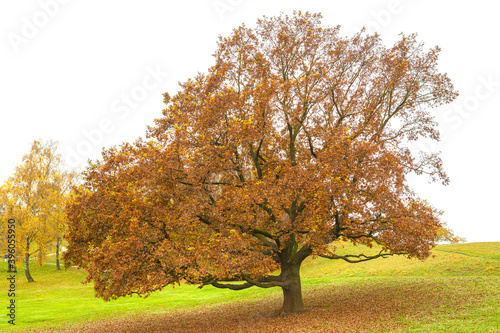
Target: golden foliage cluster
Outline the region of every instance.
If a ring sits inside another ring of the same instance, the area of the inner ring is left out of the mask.
[[[61,155],[57,153],[57,143],[52,141],[43,142],[35,140],[32,144],[29,152],[24,155],[20,164],[16,168],[14,173],[0,188],[0,215],[3,220],[14,218],[15,222],[16,250],[16,260],[17,264],[24,260],[26,276],[31,283],[32,278],[29,272],[29,260],[36,253],[38,265],[42,265],[44,257],[48,250],[52,250],[55,243],[60,244],[66,225],[66,215],[64,210],[69,194],[70,187],[75,181],[77,176],[74,172],[65,170]],[[6,233],[4,229],[1,238],[5,239]]]

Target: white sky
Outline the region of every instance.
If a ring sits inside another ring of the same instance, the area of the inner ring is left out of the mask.
[[[426,179],[416,179],[411,182],[419,194],[445,213],[444,218],[456,233],[471,242],[486,241],[500,241],[500,219],[495,206],[500,203],[498,168],[499,153],[500,55],[499,38],[500,26],[496,2],[487,0],[465,1],[386,0],[330,1],[195,0],[177,1],[127,1],[25,0],[21,1],[1,1],[0,6],[0,108],[1,112],[0,133],[1,150],[0,182],[7,179],[35,139],[52,139],[60,141],[60,150],[71,167],[82,167],[88,158],[99,158],[102,146],[107,147],[144,136],[147,125],[160,116],[163,108],[162,93],[168,91],[172,96],[178,89],[178,82],[182,82],[213,65],[212,55],[219,35],[225,36],[242,23],[252,27],[261,15],[273,16],[283,12],[291,14],[293,10],[320,12],[324,15],[323,24],[331,26],[342,25],[341,34],[350,36],[365,26],[371,31],[378,31],[385,42],[392,44],[400,32],[407,34],[416,32],[428,47],[441,46],[440,71],[447,72],[461,96],[452,104],[435,111],[441,126],[443,140],[439,145],[424,143],[420,146],[426,150],[440,150],[451,181],[451,185],[428,184]]]

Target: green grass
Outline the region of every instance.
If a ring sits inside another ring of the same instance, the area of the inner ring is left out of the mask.
[[[67,325],[71,323],[115,316],[127,316],[142,312],[149,315],[176,310],[188,309],[194,306],[228,302],[236,299],[266,297],[270,290],[246,290],[236,294],[228,290],[222,290],[211,287],[206,287],[199,289],[195,286],[185,285],[165,288],[163,291],[154,293],[146,298],[137,296],[125,297],[107,302],[95,297],[92,285],[81,283],[86,275],[84,271],[73,268],[56,272],[55,266],[49,264],[39,267],[33,262],[31,272],[35,282],[27,283],[22,267],[18,268],[16,288],[16,327],[14,328],[7,324],[5,320],[0,323],[0,331],[33,327],[50,327],[57,324]],[[7,286],[2,279],[0,290],[8,290]],[[1,270],[6,273],[7,265],[2,262]],[[8,297],[3,297],[3,303],[8,305]]]
[[[399,257],[379,259],[357,264],[350,264],[339,260],[309,259],[303,264],[302,273],[305,305],[315,308],[334,309],[341,300],[357,311],[370,312],[372,308],[360,309],[358,303],[376,302],[380,308],[387,307],[389,312],[394,308],[394,313],[373,327],[373,331],[384,332],[491,332],[500,331],[500,243],[471,243],[439,246],[432,251],[435,256],[423,262]],[[197,309],[207,309],[233,305],[243,301],[258,304],[264,300],[271,300],[271,307],[279,307],[281,300],[281,291],[277,289],[265,289],[253,288],[237,292],[209,287],[199,289],[195,286],[168,287],[146,298],[126,297],[107,302],[94,297],[94,292],[91,285],[82,285],[86,272],[72,268],[56,272],[53,259],[41,267],[31,264],[34,283],[28,284],[20,266],[16,278],[16,326],[7,324],[7,315],[0,323],[0,332],[60,327],[104,319],[135,318],[143,315],[152,316],[175,312],[189,313]],[[7,280],[3,277],[0,281],[1,303],[4,310],[9,303]],[[327,316],[316,323],[318,331],[322,331],[324,325],[328,325],[330,318]],[[6,262],[0,262],[0,269],[3,276],[8,277]],[[348,244],[338,251],[346,251],[351,248]],[[375,249],[364,249],[366,254]]]
[[[485,242],[481,243],[455,244],[436,247],[432,252],[433,256],[424,261],[397,256],[353,264],[340,260],[334,261],[322,258],[308,259],[303,268],[301,276],[305,278],[312,277],[338,277],[369,276],[471,276],[479,275],[485,276],[500,276],[500,242]],[[353,246],[345,243],[339,245],[337,250],[339,254],[352,250]],[[368,254],[374,254],[378,252],[378,248],[369,249],[364,247],[359,251]]]

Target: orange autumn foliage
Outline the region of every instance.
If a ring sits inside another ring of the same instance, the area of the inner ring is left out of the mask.
[[[338,29],[321,26],[321,15],[297,12],[291,17],[284,15],[259,20],[255,31],[241,25],[228,37],[219,39],[213,68],[182,84],[176,96],[164,95],[166,107],[161,118],[149,129],[147,138],[104,151],[102,159],[88,166],[83,185],[75,190],[74,200],[66,207],[70,222],[65,265],[76,264],[88,270],[88,281],[94,280],[97,295],[107,299],[135,293],[146,294],[181,281],[237,290],[252,287],[282,287],[284,296],[282,313],[299,312],[304,309],[300,281],[300,265],[305,258],[314,256],[358,262],[396,254],[425,259],[437,240],[440,227],[439,212],[424,200],[415,196],[405,181],[410,173],[427,174],[434,181],[449,182],[438,155],[413,154],[408,148],[410,142],[426,136],[438,141],[439,135],[431,110],[456,98],[457,94],[447,76],[437,71],[438,47],[426,51],[415,35],[403,36],[391,47],[384,46],[379,36],[362,31],[351,38],[341,37]],[[337,255],[333,246],[338,239],[369,245],[374,242],[383,245],[383,251],[374,257],[359,253]],[[237,285],[226,281],[242,281]]]

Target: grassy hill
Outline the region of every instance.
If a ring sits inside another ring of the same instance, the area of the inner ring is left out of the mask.
[[[351,264],[341,260],[334,261],[322,258],[308,259],[303,266],[302,277],[333,277],[372,276],[472,276],[476,275],[485,276],[500,276],[500,242],[485,242],[481,243],[457,244],[438,246],[432,251],[433,256],[424,261],[416,260],[411,260],[398,256],[374,260],[355,264]],[[353,246],[344,242],[337,246],[337,251],[340,255],[344,252],[348,253]],[[379,249],[375,247],[371,249],[364,247],[362,252],[368,255],[378,253]]]
[[[277,289],[263,289],[253,288],[237,292],[207,287],[200,290],[193,286],[169,287],[146,298],[128,297],[108,302],[95,298],[92,285],[81,285],[86,273],[74,268],[58,272],[50,261],[42,267],[33,266],[32,274],[36,282],[28,284],[20,267],[17,275],[16,294],[16,326],[8,325],[6,315],[0,323],[0,332],[14,331],[121,332],[177,332],[247,332],[251,331],[272,332],[286,331],[290,325],[299,332],[500,332],[500,242],[490,243],[474,243],[438,246],[433,251],[434,256],[423,262],[397,257],[379,259],[357,264],[350,264],[340,260],[333,261],[321,258],[309,259],[303,264],[302,273],[305,304],[312,310],[308,313],[286,318],[269,318],[268,314],[281,306],[281,291]],[[6,308],[9,301],[7,294],[8,288],[6,277],[0,281],[1,299]],[[339,251],[349,251],[350,244],[338,244]],[[7,278],[6,263],[2,262],[0,268]],[[366,254],[377,249],[363,249]]]

